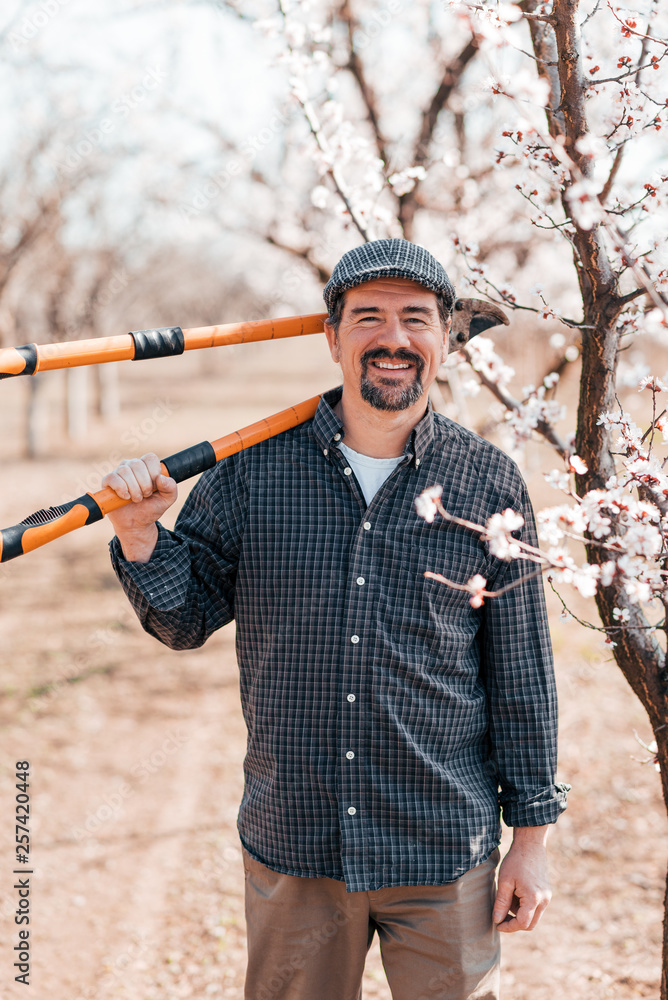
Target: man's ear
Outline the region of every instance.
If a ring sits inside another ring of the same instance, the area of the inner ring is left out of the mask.
[[[440,361],[442,365],[446,361],[449,351],[451,348],[450,342],[452,326],[452,318],[450,317],[448,321],[447,326],[444,330],[443,335],[443,339],[441,347],[441,354]]]
[[[332,324],[325,320],[324,325],[324,330],[332,359],[336,363],[338,363],[340,359],[340,352],[338,336]]]
[[[474,336],[496,325],[509,325],[509,320],[504,311],[496,305],[485,300],[469,298],[461,298],[455,304],[452,325],[449,338],[451,353],[460,350]]]

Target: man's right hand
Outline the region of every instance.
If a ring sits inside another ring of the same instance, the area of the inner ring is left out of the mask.
[[[140,458],[122,461],[114,471],[106,475],[102,481],[102,486],[111,488],[121,499],[131,499],[132,503],[116,510],[107,515],[113,526],[127,561],[148,562],[157,542],[158,534],[156,522],[177,499],[177,484],[173,479],[162,474],[159,459],[154,453],[148,453]]]

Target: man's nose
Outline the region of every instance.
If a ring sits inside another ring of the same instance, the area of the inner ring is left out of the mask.
[[[376,339],[378,346],[386,347],[390,350],[394,351],[400,348],[405,348],[409,347],[411,343],[408,330],[404,326],[399,317],[389,317],[383,325]]]

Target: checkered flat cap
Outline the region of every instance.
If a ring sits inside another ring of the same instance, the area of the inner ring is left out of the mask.
[[[398,277],[417,282],[429,290],[444,295],[450,309],[454,306],[456,295],[455,290],[442,265],[426,250],[422,247],[403,239],[395,238],[368,242],[344,254],[335,267],[322,295],[330,313],[338,296],[344,291],[377,278]]]

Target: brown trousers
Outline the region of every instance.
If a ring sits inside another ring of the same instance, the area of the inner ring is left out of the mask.
[[[244,1000],[362,1000],[361,983],[366,955],[377,930],[382,958],[393,1000],[499,1000],[499,935],[491,920],[498,850],[484,863],[447,885],[385,888],[375,891],[347,893],[343,882],[327,878],[303,878],[278,873],[257,862],[244,850],[248,947],[249,956]]]

